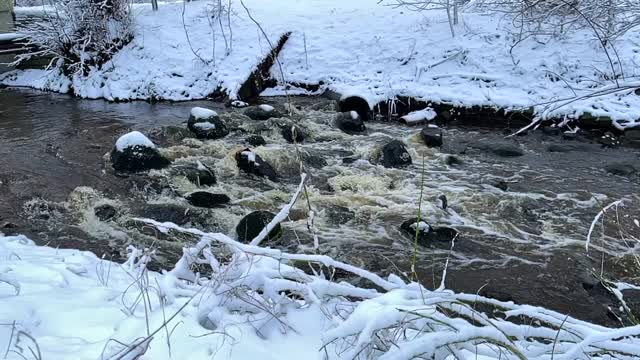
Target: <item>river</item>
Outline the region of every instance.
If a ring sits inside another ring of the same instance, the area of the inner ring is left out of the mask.
[[[639,281],[630,257],[637,249],[640,230],[632,221],[638,213],[638,175],[611,175],[603,169],[611,163],[637,163],[639,150],[624,147],[608,148],[586,141],[572,140],[539,131],[508,139],[500,128],[445,126],[445,145],[440,149],[427,148],[418,136],[420,128],[379,121],[368,122],[366,135],[348,135],[333,127],[334,103],[323,98],[292,98],[297,110],[291,117],[306,133],[306,141],[297,148],[283,139],[276,124],[285,120],[249,121],[237,111],[209,101],[177,103],[112,103],[22,89],[1,89],[0,94],[0,231],[6,234],[22,233],[45,245],[86,249],[119,260],[127,244],[158,248],[158,266],[169,265],[180,253],[183,239],[166,239],[138,226],[131,219],[137,216],[166,216],[166,209],[181,213],[189,225],[234,235],[237,222],[252,210],[276,211],[287,202],[299,182],[299,153],[309,176],[309,202],[317,215],[315,221],[321,252],[383,274],[409,271],[413,252],[413,239],[399,229],[402,222],[416,216],[421,190],[423,195],[422,216],[430,224],[455,228],[460,233],[451,252],[451,242],[435,243],[417,250],[416,271],[424,285],[438,287],[446,260],[450,256],[446,285],[450,289],[548,307],[583,319],[613,326],[620,324],[609,315],[608,305],[617,308],[615,299],[600,286],[591,273],[601,271],[612,280]],[[219,182],[207,190],[227,194],[233,202],[222,209],[193,208],[183,198],[197,187],[168,170],[132,175],[116,174],[106,157],[117,137],[131,130],[143,131],[177,164],[202,163],[214,169]],[[204,106],[220,111],[222,118],[237,127],[224,139],[204,142],[187,136],[183,130],[191,107]],[[261,134],[268,143],[255,151],[273,165],[283,181],[275,184],[239,173],[233,159],[251,133]],[[312,243],[305,217],[306,201],[298,201],[294,219],[283,224],[283,238],[273,245],[292,251],[308,251]],[[374,163],[378,148],[393,138],[406,142],[414,163],[403,169],[387,169]],[[596,227],[589,253],[585,248],[586,235],[596,214],[610,202],[624,198],[626,206],[604,218],[603,226]],[[518,145],[525,155],[505,158],[487,150],[493,144]],[[105,203],[116,208],[117,217],[100,222],[93,209]],[[284,98],[264,99],[275,107],[284,107]],[[437,197],[446,195],[449,207],[443,210]],[[634,306],[640,305],[639,295],[629,303]]]

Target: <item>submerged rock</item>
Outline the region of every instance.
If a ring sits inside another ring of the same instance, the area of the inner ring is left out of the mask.
[[[175,176],[177,175],[184,176],[192,183],[201,186],[208,186],[215,185],[217,181],[213,170],[205,165],[198,161],[196,164],[183,164],[174,166],[170,169],[170,173]]]
[[[117,141],[110,155],[113,168],[118,171],[133,172],[143,171],[153,169],[160,169],[169,165],[170,161],[162,156],[158,151],[155,145],[148,138],[138,131],[134,131],[120,137]]]
[[[463,162],[460,158],[454,155],[447,155],[447,156],[445,159],[445,163],[450,166],[457,165],[461,165]]]
[[[628,162],[619,162],[617,163],[613,163],[606,165],[604,169],[608,173],[615,175],[624,176],[634,175],[637,171],[637,167],[633,164]]]
[[[443,134],[441,129],[436,127],[426,126],[421,131],[421,136],[424,142],[427,147],[439,147],[443,145]]]
[[[497,180],[491,184],[492,186],[497,188],[503,191],[508,191],[509,187],[507,182],[503,180]]]
[[[113,218],[117,215],[117,211],[116,208],[111,205],[107,204],[103,204],[98,206],[94,208],[94,213],[97,218],[101,221],[107,221]]]
[[[269,105],[264,104],[262,105],[249,107],[243,112],[246,116],[253,120],[263,121],[272,118],[277,118],[282,117],[282,114],[273,107]]]
[[[418,218],[411,218],[402,223],[400,229],[412,239],[415,239],[416,231],[418,232],[418,245],[425,246],[432,242],[451,242],[458,234],[457,230],[447,227],[433,227],[425,221],[421,219],[418,223]]]
[[[398,168],[413,164],[412,163],[412,159],[403,142],[397,140],[393,140],[385,145],[382,149],[382,157],[381,162],[384,167],[389,168]]]
[[[196,107],[191,110],[187,125],[188,129],[196,135],[196,137],[203,139],[217,139],[228,135],[229,131],[224,123],[215,111],[204,108]]]
[[[328,163],[324,158],[319,155],[307,154],[303,154],[302,156],[303,162],[304,164],[309,166],[313,168],[320,169],[328,165]]]
[[[221,207],[230,202],[230,198],[224,194],[216,194],[208,192],[202,191],[197,191],[189,194],[186,198],[191,205],[198,207],[208,208],[212,208]]]
[[[258,135],[252,135],[248,137],[247,137],[245,141],[251,146],[255,147],[267,145],[265,140],[262,136]]]
[[[281,133],[283,137],[287,142],[292,143],[300,143],[304,142],[305,138],[305,134],[298,126],[294,125],[286,125],[282,127]]]
[[[516,157],[523,156],[524,154],[523,150],[517,145],[509,143],[490,143],[479,142],[471,144],[471,147],[481,150],[489,152],[501,157]]]
[[[342,130],[347,133],[360,133],[366,131],[366,127],[364,123],[363,118],[355,111],[351,111],[349,112],[339,113],[336,120],[336,126]]]
[[[267,211],[254,211],[241,219],[236,228],[238,240],[246,243],[254,239],[276,215]],[[267,236],[267,240],[274,240],[281,236],[282,229],[279,223]]]
[[[359,96],[350,96],[341,98],[338,104],[338,109],[340,112],[347,113],[355,110],[362,120],[367,121],[372,118],[371,112],[371,108],[368,102],[363,98]]]
[[[182,139],[193,137],[193,133],[190,130],[180,126],[165,126],[161,128],[160,136],[164,139],[173,142],[178,142],[184,140]]]
[[[277,175],[275,171],[271,165],[265,161],[258,155],[249,149],[248,148],[238,152],[235,157],[239,169],[246,173],[251,174],[262,177],[266,177],[272,181],[278,181]]]

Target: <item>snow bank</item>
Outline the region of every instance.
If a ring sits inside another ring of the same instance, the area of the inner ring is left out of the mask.
[[[138,146],[150,148],[154,148],[156,147],[154,143],[139,131],[133,131],[120,137],[116,142],[115,146],[118,151],[123,151],[123,150],[131,147]]]
[[[640,116],[640,97],[633,92],[640,82],[631,82],[640,76],[640,56],[634,44],[640,43],[640,31],[630,31],[614,43],[625,77],[619,81],[626,90],[616,90],[611,80],[610,64],[599,43],[588,30],[556,38],[529,38],[512,47],[514,40],[506,31],[513,25],[499,17],[463,12],[456,28],[457,37],[452,39],[445,13],[437,11],[419,13],[366,0],[314,0],[302,1],[280,0],[244,0],[247,6],[273,42],[283,33],[293,31],[279,58],[286,82],[294,84],[323,84],[322,89],[363,96],[372,105],[399,95],[462,106],[487,105],[510,109],[533,109],[539,114],[549,117],[577,117],[587,112],[594,116],[608,116],[626,126],[635,125]],[[209,26],[207,2],[186,3],[185,20],[190,46],[181,19],[182,3],[162,3],[158,12],[152,12],[149,5],[135,6],[137,29],[134,41],[117,54],[103,69],[92,71],[87,78],[61,79],[58,73],[31,70],[11,75],[3,83],[63,91],[72,88],[76,95],[92,98],[189,100],[205,98],[219,88],[225,88],[233,99],[253,69],[269,52],[269,45],[237,1],[233,3],[233,49],[227,57],[220,29]],[[264,94],[283,95],[286,89],[281,82],[276,89],[268,89]],[[271,69],[273,78],[283,81],[279,65]],[[288,94],[309,92],[295,87]]]

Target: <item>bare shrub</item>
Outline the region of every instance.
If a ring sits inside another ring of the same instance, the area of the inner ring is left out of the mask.
[[[28,44],[34,50],[19,56],[17,62],[21,62],[34,57],[53,56],[50,66],[54,65],[60,67],[67,76],[80,75],[87,75],[91,68],[98,67],[104,64],[119,50],[131,41],[133,28],[130,13],[129,3],[125,0],[63,0],[61,1],[50,1],[46,10],[43,21],[28,24],[21,31],[27,35]]]

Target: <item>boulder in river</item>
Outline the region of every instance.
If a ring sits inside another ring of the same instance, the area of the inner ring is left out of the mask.
[[[421,136],[424,142],[427,147],[438,147],[442,146],[443,142],[443,134],[441,129],[437,127],[429,126],[425,126],[421,131]]]
[[[635,165],[629,162],[616,162],[618,163],[613,163],[606,165],[604,169],[608,173],[615,175],[623,176],[627,176],[635,174],[638,171]]]
[[[170,222],[179,225],[185,225],[192,222],[191,213],[187,207],[175,204],[146,204],[141,213],[141,217],[152,219],[161,222]]]
[[[177,175],[186,177],[190,182],[199,186],[206,186],[215,185],[217,181],[214,173],[212,169],[198,161],[194,164],[183,164],[177,165],[171,168],[170,173],[175,176]]]
[[[267,211],[254,211],[241,219],[236,228],[238,240],[247,243],[254,239],[276,215]],[[267,236],[267,240],[273,240],[281,236],[282,230],[280,224],[277,224]]]
[[[252,135],[248,137],[247,137],[245,141],[251,146],[255,147],[262,146],[266,145],[266,141],[262,136],[258,135]]]
[[[115,207],[111,205],[107,204],[103,204],[94,208],[94,213],[97,218],[101,221],[107,221],[113,218],[117,215],[117,211]]]
[[[270,164],[265,161],[258,155],[254,152],[247,148],[236,153],[236,156],[235,156],[238,168],[246,173],[255,175],[261,177],[266,177],[272,181],[278,181],[276,172]]]
[[[338,104],[338,109],[340,112],[347,113],[353,111],[357,112],[362,120],[367,121],[372,118],[372,113],[371,108],[367,100],[362,97],[358,96],[343,96],[340,100]]]
[[[352,110],[352,111],[340,113],[337,115],[336,122],[336,126],[346,133],[360,133],[366,131],[366,127],[362,118],[357,112]]]
[[[411,218],[402,223],[400,229],[412,239],[415,239],[416,231],[418,232],[418,245],[425,246],[432,242],[451,242],[458,234],[457,230],[447,227],[433,227],[425,221],[421,219],[419,222],[417,218]]]
[[[160,169],[169,165],[170,161],[161,155],[153,142],[141,133],[137,131],[133,131],[120,137],[116,142],[115,146],[111,152],[111,160],[113,168],[118,171],[134,172],[143,171],[151,169]]]
[[[225,194],[217,194],[204,191],[197,191],[190,194],[186,197],[187,201],[192,205],[197,207],[210,208],[214,208],[221,207],[230,202],[230,198]]]
[[[188,129],[196,135],[196,137],[203,139],[217,139],[228,135],[229,131],[225,123],[223,122],[215,111],[209,109],[198,107],[194,107],[191,111],[187,125]]]
[[[384,167],[389,168],[398,168],[406,166],[412,164],[412,160],[410,155],[406,148],[404,143],[398,140],[393,140],[382,147],[382,157],[381,162]]]
[[[300,143],[304,142],[305,136],[304,132],[297,126],[291,124],[287,124],[282,127],[281,132],[282,135],[285,140],[290,143]]]
[[[272,106],[265,104],[261,105],[248,107],[244,112],[246,116],[253,120],[263,121],[272,118],[279,118],[283,115]]]

